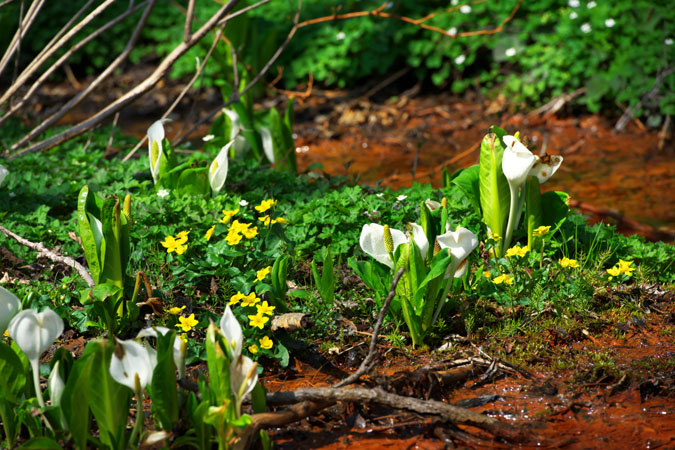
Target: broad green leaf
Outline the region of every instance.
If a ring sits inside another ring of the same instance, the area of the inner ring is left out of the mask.
[[[25,370],[19,357],[10,346],[0,342],[0,398],[12,403],[19,403],[26,385],[27,379]]]
[[[152,409],[153,415],[158,421],[161,429],[169,431],[172,429],[173,423],[178,420],[178,400],[177,385],[173,352],[174,342],[177,335],[173,330],[164,335],[157,332],[157,364],[153,372],[152,384],[150,391],[152,402]]]
[[[198,445],[197,448],[204,449],[211,447],[209,443],[211,438],[212,428],[205,423],[204,419],[210,405],[207,400],[203,400],[199,404],[194,393],[190,392],[186,402],[186,410],[187,416],[191,424],[191,429],[195,432]]]
[[[415,315],[421,317],[421,302],[417,302],[418,291],[420,294],[420,298],[423,297],[423,292],[424,288],[419,285],[426,275],[426,266],[418,246],[412,238],[408,245],[408,261],[409,263],[407,272],[409,276],[408,281],[410,285],[410,291],[412,295],[410,297],[411,303]]]
[[[461,170],[453,176],[451,183],[455,184],[466,196],[474,208],[476,214],[480,215],[481,206],[480,197],[480,165],[475,165]]]
[[[66,383],[61,399],[61,409],[76,448],[81,449],[86,449],[87,438],[90,426],[90,416],[89,412],[90,394],[91,371],[94,363],[94,354],[84,354],[74,363]],[[94,342],[90,342],[85,349],[85,353],[89,347],[93,345],[98,345]]]
[[[286,303],[286,293],[288,288],[286,283],[287,279],[288,265],[291,258],[287,255],[282,253],[275,261],[272,268],[271,273],[272,292],[274,295],[274,304],[278,312],[284,312],[287,310]]]
[[[531,250],[535,250],[534,243],[533,231],[537,228],[542,225],[542,214],[541,187],[537,177],[530,176],[526,181],[525,188],[525,208],[527,232],[528,246]]]
[[[34,437],[25,442],[20,446],[19,445],[18,450],[62,450],[62,448],[57,441],[53,439],[48,437],[41,436],[39,437]]]
[[[480,202],[483,215],[483,222],[489,227],[491,231],[503,237],[510,204],[510,193],[508,183],[502,171],[502,162],[504,147],[499,136],[493,132],[484,137],[481,143],[479,177]],[[502,253],[498,250],[498,256]]]
[[[262,413],[266,411],[266,391],[263,385],[259,381],[251,392],[251,402],[253,407],[254,413]]]
[[[100,282],[105,283],[111,283],[123,289],[124,275],[122,271],[121,254],[120,250],[121,228],[120,218],[121,212],[121,205],[118,197],[113,195],[106,198],[103,204],[101,212],[105,244],[101,248],[101,257],[103,264]]]
[[[99,427],[101,441],[114,448],[118,448],[120,443],[123,443],[125,429],[130,401],[130,392],[126,387],[114,381],[109,372],[110,361],[112,357],[113,345],[110,340],[97,340],[89,343],[85,351],[92,355],[93,361],[91,370],[92,382],[89,389],[90,407]]]
[[[274,151],[275,167],[279,170],[293,173],[297,173],[297,166],[295,152],[291,137],[290,142],[286,134],[286,126],[280,114],[275,108],[270,108],[267,119],[269,123],[271,135],[274,145]]]
[[[95,204],[89,195],[89,188],[86,184],[81,190],[78,199],[78,224],[79,234],[91,275],[95,283],[98,283],[102,268],[102,264],[95,235],[95,231],[91,228],[97,224],[92,223],[95,216],[90,215],[89,207]]]
[[[220,333],[212,322],[208,327],[205,342],[207,359],[207,363],[209,374],[209,387],[214,394],[218,404],[222,404],[231,398],[230,377],[230,363],[221,345],[222,339],[220,339]]]
[[[242,98],[240,102],[236,102],[231,105],[232,107],[239,116],[241,120],[242,126],[241,134],[246,138],[250,145],[255,159],[259,161],[263,154],[262,145],[258,134],[255,132],[254,119],[252,111],[252,105],[249,104],[250,108],[242,102],[247,101],[246,98]]]
[[[211,191],[211,189],[208,177],[208,167],[198,167],[196,168],[189,168],[182,171],[179,176],[175,188],[176,192],[181,195],[208,195]]]
[[[421,302],[425,291],[422,289],[428,285],[428,295],[425,296],[426,300],[423,307],[422,318],[425,325],[429,327],[436,304],[439,284],[434,282],[443,279],[445,273],[452,261],[452,255],[448,249],[443,249],[434,256],[429,267],[429,271],[424,279],[420,283],[419,294],[416,294],[416,302]]]
[[[544,205],[542,211],[542,224],[552,227],[550,232],[551,236],[555,231],[557,231],[567,218],[569,213],[569,208],[568,204],[569,196],[567,193],[558,191],[547,191],[542,194],[541,199],[542,205]]]
[[[8,444],[8,448],[13,448],[16,441],[18,430],[17,423],[16,404],[7,400],[6,398],[0,395],[0,419],[2,422],[5,440]]]

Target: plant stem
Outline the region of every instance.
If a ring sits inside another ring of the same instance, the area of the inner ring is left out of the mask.
[[[39,380],[39,364],[38,360],[31,360],[30,363],[32,368],[34,385],[38,402],[41,408],[44,408],[45,406]]]
[[[540,256],[540,270],[543,266],[543,256],[545,244],[545,238],[542,237],[542,244]]]
[[[137,404],[136,407],[136,418],[134,426],[129,440],[129,444],[133,447],[136,440],[140,441],[140,436],[144,422],[144,413],[142,401],[143,399],[143,391],[141,387],[140,389],[136,389]],[[136,382],[137,388],[140,387],[140,383]],[[138,381],[138,376],[136,373],[136,378]],[[135,448],[139,447],[136,444]]]
[[[514,228],[515,222],[515,217],[517,212],[518,206],[518,187],[513,185],[509,182],[510,194],[510,205],[509,216],[506,230],[503,242],[502,253],[504,253],[510,246],[512,236]]]

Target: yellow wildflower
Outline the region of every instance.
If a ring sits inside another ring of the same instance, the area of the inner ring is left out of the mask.
[[[561,267],[564,268],[578,268],[579,266],[577,262],[577,260],[564,257],[558,261]]]
[[[198,324],[198,321],[195,319],[194,312],[187,317],[182,317],[184,316],[179,317],[179,324],[176,324],[176,327],[178,327],[182,329],[182,331],[187,332],[191,330],[194,326]]]
[[[492,281],[493,283],[498,284],[504,283],[510,285],[514,284],[513,283],[513,277],[507,274],[503,274],[494,278]]]
[[[633,264],[633,261],[626,261],[619,259],[618,266],[619,270],[629,276],[631,276],[633,271],[635,270],[635,268],[630,266]]]
[[[488,279],[490,279],[492,276],[491,272],[487,271],[484,271],[483,274],[484,277]]]
[[[622,272],[618,266],[615,266],[610,269],[607,269],[607,273],[613,277],[615,277],[621,274]]]
[[[208,241],[209,241],[213,234],[215,229],[215,225],[214,225],[206,231],[205,235],[205,239]]]
[[[245,307],[252,306],[259,302],[260,300],[261,299],[256,296],[255,292],[251,292],[246,296],[242,297],[242,306]]]
[[[259,340],[260,344],[260,347],[264,349],[268,349],[272,348],[273,344],[273,342],[269,337],[265,336]]]
[[[255,208],[258,212],[262,213],[268,210],[273,206],[277,204],[277,200],[263,200],[260,205],[256,206]]]
[[[260,281],[264,280],[271,270],[271,266],[267,266],[267,267],[257,271],[257,276],[254,282]]]
[[[265,323],[269,322],[269,318],[259,314],[255,314],[257,315],[250,315],[246,316],[250,319],[250,323],[249,325],[253,327],[257,327],[263,330]]]
[[[182,307],[171,307],[167,312],[172,315],[180,315],[181,313],[186,307],[184,304]]]
[[[252,354],[257,354],[258,350],[258,347],[255,345],[250,345],[248,348],[249,352]]]
[[[186,242],[187,242],[190,231],[180,231],[176,236],[177,240],[180,241],[181,244],[183,244]]]
[[[177,239],[172,236],[166,236],[165,240],[160,242],[163,247],[167,248],[167,253],[176,252],[176,254],[181,255],[187,250],[188,246],[184,245],[187,240],[187,235],[180,236],[180,232],[179,235],[175,236],[179,239]]]
[[[528,246],[522,247],[516,245],[507,250],[506,255],[508,257],[517,256],[522,257],[526,256],[525,255],[529,250]]]
[[[188,341],[188,337],[186,333],[181,333],[180,335],[180,339],[185,343],[189,342]]]
[[[228,245],[232,246],[236,245],[240,243],[243,237],[239,232],[235,232],[229,231],[228,234],[225,239]]]
[[[264,225],[269,225],[271,221],[271,219],[269,215],[264,215],[266,216],[259,217],[258,220],[262,222],[263,222]]]
[[[258,315],[262,315],[266,314],[268,315],[272,315],[275,308],[274,306],[269,305],[267,301],[263,301],[260,305],[256,305]]]
[[[234,294],[231,298],[229,302],[229,305],[232,306],[236,304],[246,296],[238,290],[237,294]]]
[[[228,224],[233,216],[237,214],[239,212],[239,208],[235,210],[223,210],[222,212],[225,216],[219,221],[224,224]]]
[[[274,219],[270,222],[273,224],[277,223],[286,224],[288,223],[288,220],[282,217],[280,217],[275,219]]]
[[[541,226],[533,230],[533,236],[537,237],[541,237],[545,235],[549,232],[551,227],[549,226]]]
[[[252,227],[254,228],[248,228],[241,231],[242,235],[248,239],[251,239],[258,235],[257,227]]]
[[[8,330],[5,330],[3,336],[5,337],[9,337],[9,333]]]

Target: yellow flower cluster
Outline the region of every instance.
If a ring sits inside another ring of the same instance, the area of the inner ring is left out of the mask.
[[[267,226],[268,225],[278,223],[284,224],[288,223],[288,220],[282,217],[277,218],[275,219],[271,219],[270,215],[266,215],[258,218],[259,221],[263,222],[263,224]]]
[[[538,237],[542,237],[546,235],[550,230],[551,226],[541,226],[533,230],[533,236]]]
[[[511,257],[515,256],[524,257],[529,250],[530,249],[526,246],[522,247],[516,245],[507,250],[506,255],[507,257]]]
[[[180,315],[181,313],[186,307],[184,304],[182,307],[171,307],[168,311],[169,314],[174,315]]]
[[[224,224],[228,224],[233,216],[237,214],[239,212],[239,208],[235,210],[223,210],[222,212],[225,216],[219,221]]]
[[[242,223],[235,219],[230,226],[226,237],[226,241],[231,247],[240,243],[243,237],[250,239],[254,238],[258,234],[257,227],[251,227],[251,224],[246,223]]]
[[[632,267],[633,261],[625,261],[619,258],[619,262],[615,266],[610,269],[607,269],[607,273],[611,276],[609,278],[610,280],[614,277],[624,274],[630,277],[635,269],[635,267]]]
[[[271,270],[271,266],[268,266],[256,272],[257,276],[254,282],[263,281],[270,272]]]
[[[165,240],[160,242],[162,246],[163,246],[167,249],[167,253],[176,252],[177,256],[183,254],[188,248],[187,244],[188,238],[190,231],[181,231],[175,236],[166,236]]]
[[[577,260],[565,257],[563,258],[558,260],[558,262],[562,268],[578,268],[579,266]]]
[[[183,332],[187,332],[191,330],[192,328],[198,324],[198,320],[195,319],[195,317],[194,312],[187,317],[180,316],[179,319],[179,323],[174,326],[181,328]]]
[[[263,200],[260,204],[260,205],[254,207],[258,212],[262,213],[268,210],[273,206],[277,204],[277,200],[273,200],[269,199],[271,200]]]
[[[509,285],[513,285],[514,280],[512,276],[507,274],[503,274],[501,275],[496,277],[491,281],[495,284],[500,284],[504,283]]]

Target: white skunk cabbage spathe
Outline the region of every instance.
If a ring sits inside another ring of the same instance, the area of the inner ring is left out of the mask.
[[[10,322],[8,327],[9,335],[26,355],[32,367],[33,376],[38,402],[41,407],[45,407],[39,380],[39,359],[42,353],[46,351],[63,331],[64,325],[62,320],[57,313],[49,309],[43,311],[38,313],[30,309],[21,312],[14,316]]]
[[[138,395],[140,390],[151,383],[154,369],[157,363],[156,354],[154,351],[149,351],[148,347],[142,345],[132,340],[115,340],[115,348],[111,359],[109,371],[113,379],[119,383],[130,388]],[[135,380],[138,376],[139,385],[137,386]]]
[[[0,165],[0,184],[1,186],[3,182],[6,177],[9,173],[8,168],[7,170],[4,166]]]
[[[182,379],[185,371],[185,356],[187,351],[185,342],[177,335],[174,340],[173,351],[174,363],[179,373],[179,378]],[[166,335],[170,331],[168,328],[159,326],[149,328],[145,328],[138,333],[137,338],[152,337],[157,338],[158,334]]]
[[[503,140],[506,145],[502,162],[502,170],[507,179],[510,186],[520,187],[525,181],[531,169],[537,160],[537,157],[521,143],[518,139],[513,136],[508,135],[503,137]]]
[[[393,268],[394,264],[386,248],[384,233],[384,226],[374,223],[363,225],[359,243],[362,250],[379,262]],[[413,238],[420,251],[423,259],[426,258],[429,246],[428,241],[422,227],[414,223],[409,224],[412,231]],[[393,245],[392,254],[398,246],[409,242],[408,238],[404,232],[390,228]]]
[[[165,132],[163,124],[167,119],[163,119],[154,122],[148,129],[147,133],[149,154],[150,168],[154,184],[156,184],[159,178],[160,165],[160,161],[163,155],[163,141],[165,137]]]
[[[220,329],[225,338],[228,347],[226,350],[229,359],[233,361],[237,359],[241,353],[243,345],[243,335],[241,326],[232,312],[229,305],[227,305],[220,322]]]
[[[230,148],[234,143],[234,141],[230,141],[229,143],[222,147],[220,151],[209,167],[209,171],[208,176],[211,189],[214,194],[219,192],[222,188],[226,180],[229,167],[228,155]]]
[[[547,181],[558,169],[563,161],[563,157],[559,155],[544,155],[539,157],[529,172],[528,176],[536,176],[541,184]]]
[[[2,336],[7,329],[8,326],[13,317],[17,315],[21,309],[21,303],[18,297],[0,285],[0,336]]]
[[[463,227],[458,227],[455,232],[449,231],[437,237],[436,239],[441,249],[448,248],[453,257],[452,262],[446,271],[445,276],[446,279],[452,275],[456,278],[461,278],[465,273],[468,267],[466,263],[467,257],[478,245],[478,239],[471,231]]]
[[[274,145],[272,136],[270,130],[267,128],[261,126],[257,128],[257,129],[261,136],[263,150],[268,160],[273,164],[275,163],[274,150]]]
[[[227,116],[230,121],[231,125],[229,140],[234,142],[232,149],[237,156],[245,154],[250,146],[248,141],[241,133],[243,127],[242,126],[239,116],[235,111],[227,109],[223,109],[223,111]]]

